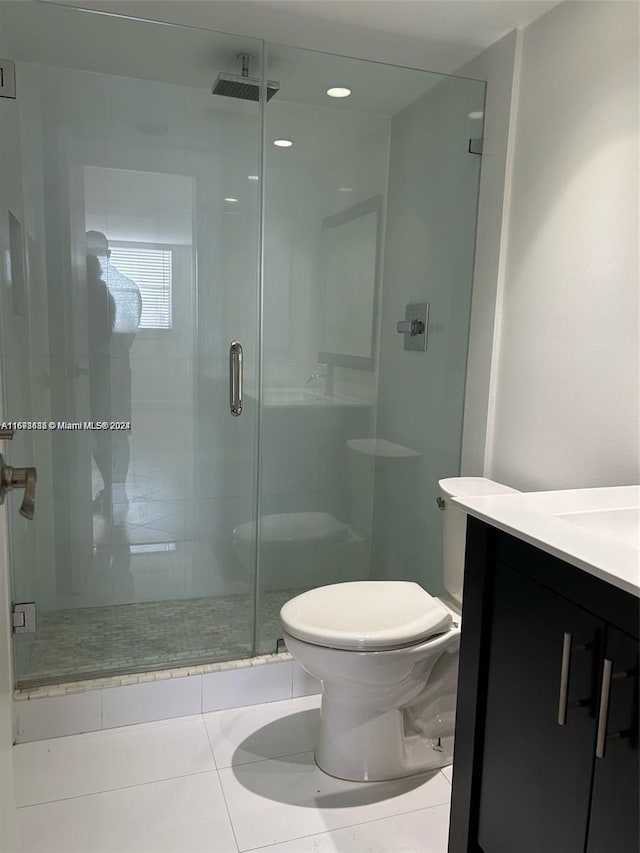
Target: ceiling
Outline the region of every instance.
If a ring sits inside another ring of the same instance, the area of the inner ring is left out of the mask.
[[[385,33],[396,33],[412,37],[422,37],[438,41],[473,45],[484,49],[515,27],[526,25],[557,4],[558,0],[547,2],[543,0],[263,0],[246,4],[286,15],[294,15],[316,20],[329,20],[338,25],[357,25]],[[230,6],[239,6],[237,1],[227,0]]]
[[[205,0],[65,0],[71,5],[233,33],[238,35],[265,39],[272,42],[446,73],[454,73],[462,65],[513,29],[525,26],[558,4],[558,0]]]
[[[261,43],[250,38],[202,29],[179,27],[109,15],[95,14],[50,3],[28,2],[0,2],[0,22],[11,57],[19,61],[71,70],[105,74],[112,78],[125,77],[205,90],[208,94],[219,71],[239,73],[238,52],[244,52],[256,55],[251,65],[251,74],[259,74]],[[281,84],[274,105],[286,102],[331,110],[392,116],[414,101],[442,79],[441,75],[404,67],[278,45],[269,44],[267,54],[267,76]],[[208,97],[208,109],[258,117],[257,106],[227,98]],[[352,96],[342,100],[327,97],[326,89],[337,85],[350,87]],[[480,84],[463,81],[466,86],[478,85],[479,108],[482,107],[483,92]],[[59,86],[74,86],[69,77],[59,77]],[[313,114],[307,113],[307,123],[314,124]],[[152,90],[148,88],[148,99],[152,98]],[[131,98],[139,90],[133,87]]]

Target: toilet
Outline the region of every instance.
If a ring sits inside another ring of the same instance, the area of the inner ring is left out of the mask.
[[[443,512],[443,580],[448,595],[435,599],[417,583],[406,581],[351,581],[322,586],[292,598],[282,607],[280,615],[287,649],[302,668],[322,682],[321,722],[316,762],[323,771],[337,778],[354,781],[378,781],[395,779],[446,766],[452,763],[466,527],[466,512],[449,501],[453,497],[507,494],[517,491],[484,478],[450,478],[439,481],[439,505]]]

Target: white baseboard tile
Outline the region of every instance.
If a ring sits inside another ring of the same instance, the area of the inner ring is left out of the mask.
[[[21,743],[99,730],[102,726],[102,691],[97,690],[63,696],[39,698],[14,703],[14,712],[16,716],[16,743]]]
[[[194,675],[110,688],[105,688],[102,692],[102,729],[193,715],[201,713],[202,693],[202,675]]]
[[[263,665],[248,666],[241,669],[223,671],[202,675],[202,713],[291,698],[292,682],[292,661]]]
[[[310,675],[293,661],[292,668],[292,698],[310,695],[322,693],[322,685],[320,680]]]
[[[293,662],[288,654],[283,654],[195,667],[53,685],[16,691],[14,701],[16,743],[20,743],[185,716],[285,699],[318,691],[310,682],[314,680],[302,672],[295,676]]]

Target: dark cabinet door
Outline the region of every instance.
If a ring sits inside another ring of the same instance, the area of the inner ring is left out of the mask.
[[[595,763],[595,768],[587,853],[636,853],[640,848],[638,813],[640,797],[639,787],[640,767],[640,754],[638,744],[638,640],[615,629],[608,628],[602,676],[605,687],[605,699],[601,723],[602,741]],[[605,665],[609,670],[610,678],[604,679]],[[608,703],[606,699],[606,681],[609,681]]]
[[[595,745],[598,666],[604,624],[584,610],[512,568],[498,563],[495,570],[486,694],[486,713],[482,753],[478,832],[478,844],[485,853],[584,853],[587,832]],[[566,723],[558,724],[562,673],[567,685]]]

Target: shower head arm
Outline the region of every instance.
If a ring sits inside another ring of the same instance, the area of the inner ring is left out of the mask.
[[[240,59],[242,63],[242,69],[241,73],[242,77],[249,77],[249,64],[250,60],[255,58],[255,55],[242,53],[238,55],[238,59]]]

